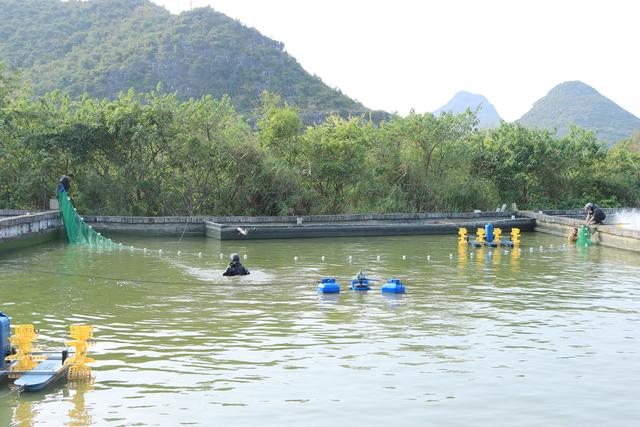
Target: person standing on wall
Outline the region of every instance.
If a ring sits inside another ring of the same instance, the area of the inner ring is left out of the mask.
[[[67,174],[63,175],[60,179],[58,183],[58,192],[63,191],[68,194],[69,194],[71,186],[72,179],[74,178],[74,174],[68,172]]]

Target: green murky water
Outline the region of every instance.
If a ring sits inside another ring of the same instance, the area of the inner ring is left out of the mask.
[[[519,251],[458,249],[455,236],[438,236],[225,242],[204,239],[146,239],[123,237],[124,242],[150,250],[104,252],[56,243],[0,257],[0,310],[12,317],[12,323],[35,323],[41,332],[38,342],[46,347],[58,347],[65,341],[69,323],[95,324],[95,384],[72,387],[62,383],[43,393],[6,396],[0,399],[0,425],[114,425],[306,425],[386,425],[596,426],[633,425],[640,419],[640,255],[611,249],[564,247],[565,239],[528,233]],[[379,292],[380,282],[368,294],[347,291],[347,281],[361,267],[372,277],[398,277],[407,285],[407,295],[386,297]],[[232,250],[246,255],[250,276],[223,279],[220,275]],[[340,296],[319,296],[314,288],[318,278],[336,275],[344,288]],[[0,388],[0,396],[9,391],[6,384]]]

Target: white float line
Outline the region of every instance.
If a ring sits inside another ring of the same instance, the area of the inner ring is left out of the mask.
[[[174,255],[174,252],[160,248],[159,249],[139,248],[134,246],[124,245],[119,242],[117,246],[119,251],[129,248],[130,252],[140,252],[146,255],[157,255],[164,258],[170,258]],[[544,246],[528,247],[530,253],[547,253],[564,252],[568,249],[566,243],[559,246],[549,245],[548,248]],[[509,250],[507,249],[501,250],[497,248],[489,248],[486,255],[488,257],[494,256],[493,252],[500,253],[507,255],[516,251],[521,256],[526,251],[527,247],[514,247]],[[214,258],[214,256],[200,252],[194,253],[178,250],[175,254],[176,257],[190,256],[200,258]],[[425,257],[421,256],[412,256],[402,255],[401,260],[418,260],[435,261],[436,259],[430,254]],[[474,248],[467,253],[470,258],[474,258],[478,249],[485,249],[483,248]],[[115,248],[111,246],[96,246],[95,248],[100,251],[106,249],[110,250]],[[376,254],[375,261],[382,261],[384,256]],[[451,260],[461,258],[450,253],[448,259]],[[349,255],[347,258],[350,263],[354,261],[353,256]],[[219,253],[218,257],[224,260],[224,253]],[[319,258],[323,262],[327,260],[326,255]],[[299,261],[300,257],[294,255],[294,261]],[[247,254],[243,254],[243,259],[248,259]]]

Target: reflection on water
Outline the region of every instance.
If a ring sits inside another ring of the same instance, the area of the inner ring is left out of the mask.
[[[75,382],[58,386],[45,393],[23,394],[16,397],[13,403],[13,411],[10,420],[11,426],[22,427],[29,427],[39,425],[61,425],[73,427],[84,427],[93,425],[96,421],[92,418],[90,405],[85,404],[85,394],[90,392],[93,388],[92,382]],[[56,403],[53,412],[49,412],[52,402]],[[0,425],[7,425],[1,420]]]
[[[56,244],[4,256],[0,261],[0,310],[8,313],[14,323],[36,323],[41,331],[38,343],[46,347],[61,347],[71,322],[96,324],[96,345],[89,350],[95,362],[96,384],[73,388],[63,383],[46,392],[0,399],[0,411],[15,425],[210,425],[213,418],[221,425],[352,424],[398,422],[402,425],[446,424],[515,425],[525,416],[528,424],[577,425],[629,425],[640,416],[635,404],[638,398],[638,308],[640,300],[640,269],[637,254],[598,247],[578,248],[557,237],[525,234],[521,249],[459,247],[456,236],[440,236],[221,242],[204,239],[130,239],[126,243],[148,248],[147,253],[125,249],[102,251]],[[361,267],[371,278],[400,278],[409,290],[405,295],[382,295],[379,289],[383,282],[373,282],[372,292],[352,292],[347,289],[351,278]],[[221,276],[231,251],[246,255],[251,276],[226,278]],[[319,277],[336,276],[343,287],[339,295],[320,295],[315,290]],[[546,409],[532,411],[531,402]]]
[[[625,210],[619,211],[613,214],[610,214],[605,223],[616,226],[618,228],[631,230],[640,231],[640,210],[636,209],[627,209]]]
[[[13,415],[13,425],[21,427],[30,427],[35,425],[35,415],[32,401],[18,401],[18,402],[14,408]]]
[[[511,272],[515,274],[520,273],[520,265],[519,261],[521,253],[521,248],[517,247],[515,248],[514,248],[509,251],[510,255],[510,264]]]
[[[67,398],[71,393],[71,397],[70,401],[72,405],[67,414],[67,418],[64,425],[71,427],[83,427],[93,425],[93,420],[89,406],[85,402],[85,394],[93,389],[93,381],[82,381],[78,382],[70,383],[64,394]]]

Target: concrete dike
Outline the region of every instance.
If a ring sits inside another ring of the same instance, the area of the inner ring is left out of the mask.
[[[271,239],[333,237],[447,234],[456,235],[459,227],[466,227],[472,235],[488,221],[503,229],[503,233],[507,234],[513,226],[525,231],[536,231],[563,236],[567,235],[572,227],[580,227],[584,221],[584,212],[580,209],[573,210],[534,212],[530,211],[508,212],[420,213],[384,214],[287,216],[271,217],[191,217],[185,216],[161,217],[105,216],[85,215],[84,220],[97,230],[117,241],[117,234],[152,236],[204,236],[220,240]],[[59,211],[35,212],[0,210],[0,251],[32,245],[64,237],[62,219]],[[640,231],[626,229],[614,224],[599,226],[591,239],[601,245],[640,252]],[[613,218],[618,210],[606,209],[609,218]]]
[[[49,241],[63,238],[63,225],[60,211],[30,212],[26,211],[8,210],[0,210],[0,252],[38,244]]]
[[[512,212],[478,212],[474,213],[426,213],[404,214],[329,215],[258,217],[239,216],[223,217],[134,217],[85,215],[83,219],[96,230],[104,234],[119,233],[154,236],[171,235],[201,235],[220,240],[301,238],[314,237],[403,235],[412,234],[442,234],[457,233],[458,227],[466,227],[472,231],[490,221],[507,230],[517,226],[524,231],[532,231],[536,222],[529,218],[517,217]]]
[[[536,220],[535,231],[562,236],[567,236],[573,227],[580,228],[584,223],[585,215],[582,209],[576,210],[534,212],[528,211],[522,211],[521,214]],[[604,224],[597,226],[591,237],[592,241],[600,245],[633,251],[640,252],[640,231],[623,228],[620,224],[607,224],[607,220],[614,218],[619,209],[603,209],[608,217]]]
[[[490,222],[508,232],[513,227],[517,227],[524,231],[532,231],[535,226],[535,220],[524,217],[517,217],[514,212],[472,212],[468,213],[423,213],[343,215],[318,215],[295,217],[216,217],[205,221],[206,236],[221,240],[332,237],[412,235],[439,234],[457,234],[458,227],[465,227],[473,234],[477,228],[483,227],[485,223]]]
[[[205,235],[205,222],[209,219],[205,217],[174,216],[162,217],[119,216],[104,216],[86,215],[82,218],[96,230],[107,235],[111,233],[116,233],[147,236],[171,236],[175,235],[194,236],[201,236]]]

